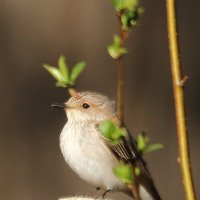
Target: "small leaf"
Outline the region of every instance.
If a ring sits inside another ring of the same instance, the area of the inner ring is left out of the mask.
[[[77,78],[84,69],[86,65],[86,63],[84,62],[80,62],[76,64],[72,69],[70,76],[70,84],[73,85],[74,85],[74,83]]]
[[[127,184],[129,184],[133,183],[133,169],[131,165],[127,164],[122,164],[118,166],[113,168],[113,171],[116,176],[123,182]]]
[[[137,10],[138,16],[141,17],[144,12],[145,11],[143,7],[139,7]]]
[[[112,121],[108,120],[103,122],[99,125],[100,132],[101,131],[106,138],[111,138],[112,133],[115,132],[116,129],[114,123]]]
[[[116,47],[120,47],[121,45],[121,39],[118,35],[114,35],[113,40],[114,41],[113,45]]]
[[[117,59],[122,56],[128,52],[126,48],[124,48],[121,44],[121,39],[118,35],[114,35],[113,42],[113,44],[109,45],[107,48],[107,50],[109,54],[113,59]]]
[[[142,152],[144,152],[142,151],[146,148],[148,140],[147,136],[143,134],[139,134],[137,138],[137,149]]]
[[[127,31],[129,28],[128,18],[127,15],[123,14],[121,17],[122,29],[125,31]]]
[[[124,12],[123,13],[121,16],[122,29],[125,31],[127,31],[132,28],[136,26],[137,24],[137,22],[141,16],[144,11],[145,10],[141,7],[140,7],[136,9],[132,11],[133,10]]]
[[[127,133],[125,129],[123,128],[118,127],[115,123],[110,120],[105,120],[107,121],[103,121],[99,126],[99,129],[104,137],[108,139],[113,144],[118,144],[120,141],[122,137],[126,136]]]
[[[122,56],[126,54],[128,51],[127,52],[126,48],[116,48],[112,46],[108,46],[107,49],[109,54],[113,59],[117,59]]]
[[[148,153],[159,150],[163,148],[163,145],[158,143],[156,144],[151,144],[150,145],[149,140],[145,132],[142,132],[142,133],[138,135],[136,140],[137,150],[141,152],[142,154],[147,153]]]
[[[135,167],[135,174],[136,176],[140,176],[141,174],[141,169],[139,167]]]
[[[153,144],[149,145],[144,149],[143,153],[148,153],[159,150],[164,148],[165,147],[161,144],[157,143],[158,144]]]
[[[56,82],[55,86],[56,84],[56,87],[62,87],[66,88],[68,85],[66,83],[60,82]]]
[[[44,64],[43,66],[54,78],[58,81],[62,81],[63,79],[63,78],[60,72],[56,67],[48,65],[49,64]]]
[[[69,77],[69,70],[67,65],[65,61],[65,57],[64,56],[60,56],[58,60],[58,67],[51,66],[47,64],[45,64],[43,65],[46,70],[55,78],[57,82],[56,81],[56,86],[59,87],[69,87],[73,86],[75,81],[79,75],[83,70],[85,66],[85,63],[83,62],[77,63],[73,68]]]
[[[117,11],[120,11],[128,9],[128,10],[132,10],[137,6],[138,2],[138,0],[111,0],[111,2]]]
[[[65,58],[62,54],[59,58],[58,63],[59,70],[63,77],[66,83],[67,82],[68,84],[69,80],[69,74],[68,67],[66,63]]]

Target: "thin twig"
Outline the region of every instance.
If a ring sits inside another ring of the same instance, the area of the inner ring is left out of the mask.
[[[136,184],[132,184],[128,186],[129,188],[132,192],[134,196],[134,199],[137,200],[141,200],[139,193],[138,189],[139,190],[138,184],[134,183]]]
[[[174,0],[166,0],[167,6],[167,16],[168,26],[169,46],[171,62],[171,69],[172,73],[173,85],[175,104],[176,114],[177,128],[179,148],[179,153],[181,169],[182,173],[183,181],[186,197],[187,200],[194,200],[196,199],[195,194],[192,177],[189,155],[188,136],[186,122],[185,118],[185,114],[184,95],[183,96],[184,89],[182,86],[185,81],[183,77],[182,79],[181,72],[181,66],[179,58],[179,53],[176,26],[175,4]]]
[[[121,124],[123,124],[124,120],[124,87],[125,83],[124,74],[124,66],[122,62],[122,57],[120,57],[116,59],[117,65],[117,115]],[[121,45],[124,46],[125,44],[125,40],[127,39],[128,35],[128,33],[122,29],[121,17],[122,13],[118,12],[116,14],[119,21],[120,27],[120,33]]]
[[[124,66],[122,61],[122,57],[120,57],[116,59],[117,65],[117,104],[117,115],[119,119],[120,125],[122,126],[124,122],[124,93],[125,85],[124,70]],[[124,48],[125,44],[125,42],[128,37],[129,33],[128,31],[124,31],[122,27],[122,24],[121,19],[122,13],[118,12],[116,14],[118,18],[120,26],[120,34],[121,44]],[[133,182],[132,185],[127,186],[129,187],[129,188],[132,192],[135,199],[136,200],[141,200],[139,192],[138,184],[135,182]],[[136,177],[135,172],[135,170],[133,170],[133,176]],[[135,166],[132,167],[135,169]]]
[[[132,192],[135,200],[141,200],[141,198],[139,192],[139,185],[136,178],[135,169],[136,166],[133,166],[133,183],[128,185],[128,187]]]
[[[116,60],[117,64],[117,74],[118,78],[117,83],[117,115],[121,124],[123,124],[124,112],[124,83],[125,85],[124,80],[124,66],[123,66],[121,58],[119,58]]]
[[[183,87],[188,79],[188,76],[184,76],[182,80],[179,82],[179,86]]]

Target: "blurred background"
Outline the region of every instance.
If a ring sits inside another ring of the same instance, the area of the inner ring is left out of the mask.
[[[78,91],[87,90],[99,92],[108,95],[111,99],[116,99],[116,68],[113,61],[106,52],[106,46],[111,43],[113,34],[118,31],[118,26],[114,11],[108,0],[78,0],[74,1],[64,0],[0,0],[0,140],[0,199],[7,200],[13,199],[18,200],[55,200],[61,197],[82,194],[88,194],[94,188],[80,179],[65,163],[59,148],[59,135],[67,119],[64,112],[51,109],[50,104],[56,102],[64,102],[68,98],[65,90],[54,87],[54,80],[42,67],[43,63],[56,65],[59,55],[64,54],[70,67],[81,60],[87,61],[87,68],[78,80],[77,87]],[[138,26],[131,34],[127,43],[130,52],[125,59],[126,73],[126,124],[135,136],[145,129],[153,143],[160,142],[166,147],[162,150],[144,156],[148,163],[158,189],[163,199],[173,199],[180,200],[184,199],[181,175],[177,161],[178,155],[176,129],[167,37],[165,1],[141,1],[145,11]],[[200,147],[199,121],[200,111],[200,92],[198,58],[200,50],[199,1],[195,0],[191,2],[177,0],[177,7],[181,55],[184,75],[190,76],[185,88],[186,106],[192,166],[197,195],[200,196],[200,161],[199,157]],[[115,199],[130,199],[124,195],[117,193],[108,195]]]

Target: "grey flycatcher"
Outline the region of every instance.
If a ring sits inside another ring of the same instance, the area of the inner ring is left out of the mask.
[[[85,181],[95,186],[106,190],[119,191],[125,192],[127,194],[132,194],[129,188],[121,180],[117,178],[113,172],[113,168],[119,165],[120,161],[122,160],[135,166],[139,167],[141,172],[139,176],[136,176],[140,196],[141,200],[159,200],[161,199],[155,187],[145,162],[136,148],[134,141],[129,133],[119,144],[114,146],[108,143],[108,142],[102,135],[97,126],[103,121],[110,119],[117,119],[114,103],[108,97],[98,93],[90,92],[80,92],[73,96],[63,105],[54,104],[53,107],[63,107],[66,113],[68,120],[63,129],[60,136],[60,147],[65,160],[70,167]]]

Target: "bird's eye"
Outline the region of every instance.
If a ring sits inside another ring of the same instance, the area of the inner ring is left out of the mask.
[[[85,103],[83,103],[82,106],[84,109],[88,109],[90,107],[89,104]]]

